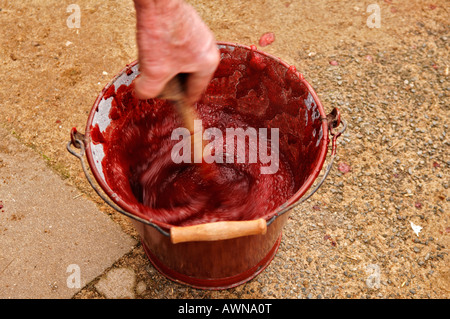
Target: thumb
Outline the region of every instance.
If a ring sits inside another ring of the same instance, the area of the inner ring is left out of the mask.
[[[148,99],[155,98],[161,93],[169,79],[170,78],[164,78],[147,75],[143,73],[135,79],[135,91],[139,99]]]

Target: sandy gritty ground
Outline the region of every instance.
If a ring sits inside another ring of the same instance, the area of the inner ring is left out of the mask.
[[[108,270],[82,289],[74,298],[106,298],[97,284],[108,272],[122,268],[134,272],[131,298],[449,298],[450,286],[449,151],[449,6],[446,0],[414,1],[398,0],[371,1],[303,0],[211,1],[189,0],[220,40],[248,45],[257,44],[263,32],[275,32],[275,42],[261,49],[279,57],[297,68],[313,86],[328,112],[338,106],[349,127],[340,140],[336,164],[322,188],[299,209],[291,212],[278,253],[268,268],[253,280],[239,287],[223,291],[203,291],[172,283],[159,274],[149,263],[140,244],[114,263]],[[108,81],[128,63],[136,59],[134,8],[131,1],[51,1],[0,1],[0,125],[40,155],[46,163],[64,179],[93,201],[131,236],[139,236],[126,218],[106,207],[87,183],[78,162],[64,149],[72,126],[83,132],[88,114],[97,95]],[[81,9],[81,28],[68,28],[66,21],[70,14],[66,10],[70,3],[77,3]],[[381,28],[369,28],[366,22],[371,13],[365,12],[370,4],[380,5]],[[410,222],[423,227],[418,236],[414,233]],[[368,280],[379,273],[379,285]],[[343,172],[345,163],[351,168],[350,172]]]

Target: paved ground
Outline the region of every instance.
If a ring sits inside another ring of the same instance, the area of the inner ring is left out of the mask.
[[[254,45],[265,31],[275,32],[275,42],[263,49],[294,65],[314,87],[328,112],[336,105],[350,125],[339,143],[337,164],[319,192],[298,210],[291,212],[278,253],[267,269],[253,280],[236,288],[223,291],[202,291],[172,283],[159,274],[148,262],[136,232],[128,220],[105,206],[89,186],[76,160],[64,149],[73,125],[83,131],[91,107],[97,95],[114,74],[136,58],[134,35],[134,10],[131,1],[32,1],[11,2],[0,0],[0,115],[0,297],[99,298],[446,298],[450,297],[449,138],[449,10],[447,1],[334,1],[330,0],[304,1],[191,1],[219,40]],[[69,28],[67,7],[74,2],[81,8],[81,28]],[[380,28],[370,28],[368,6],[376,3],[380,9]],[[81,289],[67,287],[76,284],[77,269],[69,265],[79,265]],[[423,227],[417,236],[410,223]]]
[[[69,298],[84,286],[108,268],[114,262],[128,252],[136,245],[136,241],[124,232],[109,218],[100,212],[94,204],[74,188],[66,184],[58,175],[54,173],[36,153],[21,144],[4,129],[0,127],[0,168],[2,185],[0,189],[1,206],[0,225],[0,286],[0,298]]]

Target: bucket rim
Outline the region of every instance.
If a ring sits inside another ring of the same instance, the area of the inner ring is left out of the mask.
[[[103,97],[106,92],[116,81],[123,74],[139,63],[138,59],[128,64],[121,70],[109,81],[98,95],[89,114],[86,125],[85,133],[86,155],[89,167],[96,181],[107,195],[120,207],[135,216],[145,220],[167,230],[175,226],[152,218],[135,209],[116,194],[102,177],[97,169],[92,153],[91,144],[91,129],[94,116]],[[290,206],[299,201],[312,185],[321,171],[324,164],[328,149],[329,139],[329,129],[327,121],[322,121],[322,126],[323,134],[321,139],[322,143],[317,163],[313,170],[313,172],[295,193],[284,203],[277,208],[259,217],[267,221],[278,216],[278,213],[285,208]],[[254,44],[250,46],[236,43],[217,41],[218,47],[223,46],[242,48],[251,51],[253,51],[277,62],[288,69],[292,66],[280,58],[266,52],[258,50]],[[321,118],[326,118],[326,114],[323,106],[315,90],[303,76],[303,75],[297,72],[300,82],[304,84],[317,106]]]

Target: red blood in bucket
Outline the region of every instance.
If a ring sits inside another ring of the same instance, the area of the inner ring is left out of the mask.
[[[293,195],[293,179],[287,164],[281,162],[278,172],[272,175],[261,175],[260,170],[261,164],[205,164],[217,166],[219,174],[213,181],[206,180],[201,173],[199,164],[174,163],[171,157],[172,146],[179,141],[171,141],[171,132],[182,125],[170,102],[153,100],[141,101],[134,98],[133,84],[128,87],[124,85],[118,88],[113,104],[109,115],[114,112],[114,126],[118,129],[110,129],[102,134],[98,131],[98,125],[93,127],[91,133],[93,142],[107,144],[103,165],[107,182],[122,197],[140,206],[141,211],[147,211],[152,217],[164,222],[176,225],[185,225],[224,220],[246,220],[253,219],[276,208]],[[218,119],[227,115],[227,124],[231,127],[244,127],[248,125],[238,116],[232,113],[225,115],[222,111],[223,105],[203,104],[201,100],[196,106],[205,126],[216,127]],[[123,106],[125,98],[127,107],[133,109],[125,116],[116,118],[117,109]],[[157,110],[159,115],[152,119],[152,112]],[[213,84],[209,90],[216,90]]]
[[[92,127],[91,131],[90,135],[91,134],[92,141],[97,144],[100,143],[105,143],[106,141],[103,135],[100,131],[98,124],[97,124],[93,127]]]
[[[171,157],[171,149],[180,140],[170,140],[173,130],[183,125],[170,102],[158,99],[138,100],[134,94],[134,84],[119,86],[116,92],[113,85],[104,93],[104,99],[113,98],[109,115],[111,123],[103,133],[97,132],[98,125],[91,127],[91,136],[94,142],[104,144],[105,155],[102,161],[105,180],[114,192],[132,208],[156,220],[174,225],[189,225],[224,220],[246,220],[255,219],[270,213],[293,196],[295,192],[309,177],[317,163],[317,155],[321,148],[321,123],[317,109],[311,111],[308,122],[300,119],[308,112],[304,103],[308,97],[308,90],[302,82],[274,60],[237,48],[232,51],[223,50],[221,63],[201,100],[195,106],[205,128],[213,127],[225,132],[226,128],[280,128],[279,170],[274,174],[261,174],[262,163],[247,164],[227,163],[207,164],[215,165],[219,173],[211,182],[203,178],[198,164],[175,164]],[[250,67],[242,68],[242,61],[248,61]],[[251,67],[251,58],[257,65],[262,67]],[[304,146],[304,136],[310,139]],[[310,138],[314,129],[314,138]]]

